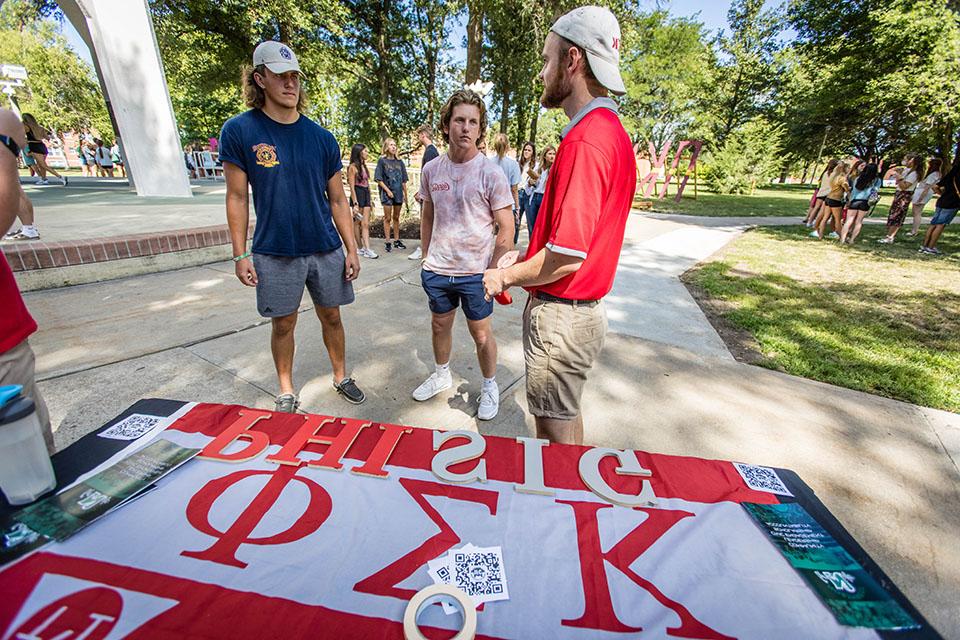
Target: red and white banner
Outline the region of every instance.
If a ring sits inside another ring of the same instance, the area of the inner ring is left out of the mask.
[[[501,547],[510,600],[486,603],[478,613],[478,638],[876,638],[874,631],[841,627],[740,506],[741,502],[774,503],[781,499],[773,492],[749,488],[732,462],[556,445],[488,436],[443,436],[443,432],[325,417],[282,414],[225,405],[198,405],[177,419],[162,435],[181,445],[205,450],[149,492],[69,539],[19,561],[0,572],[0,638],[28,640],[133,638],[403,638],[402,618],[408,599],[431,582],[426,563],[464,544]],[[420,617],[428,637],[458,627],[460,620],[434,605]],[[656,506],[628,506],[639,494]]]

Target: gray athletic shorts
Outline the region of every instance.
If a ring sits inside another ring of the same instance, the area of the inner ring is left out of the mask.
[[[304,288],[308,290],[315,307],[336,307],[352,303],[355,298],[352,283],[345,280],[345,263],[342,247],[330,252],[291,257],[262,254],[253,254],[253,260],[258,279],[256,288],[258,312],[262,317],[280,317],[292,314],[299,308]]]

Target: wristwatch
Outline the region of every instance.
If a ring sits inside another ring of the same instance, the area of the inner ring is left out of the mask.
[[[15,158],[19,157],[20,151],[19,145],[17,143],[12,137],[5,135],[0,135],[0,142],[13,154]]]

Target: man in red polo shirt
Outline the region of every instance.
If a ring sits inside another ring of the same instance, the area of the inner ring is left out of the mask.
[[[537,436],[556,442],[583,444],[583,425],[580,404],[584,382],[603,346],[607,325],[602,299],[612,287],[622,246],[626,223],[636,187],[636,167],[630,140],[617,115],[617,104],[606,95],[626,93],[619,71],[620,30],[616,17],[605,8],[591,6],[576,8],[553,23],[542,52],[544,65],[539,77],[545,85],[540,104],[547,108],[562,108],[571,121],[564,129],[525,260],[506,269],[489,269],[484,276],[485,292],[492,296],[511,286],[522,286],[531,294],[522,318],[528,407],[536,419]]]
[[[47,408],[36,387],[34,370],[35,358],[27,339],[37,328],[24,303],[11,270],[4,256],[0,251],[0,326],[0,386],[15,384],[23,386],[23,393],[34,400],[49,453],[54,453],[54,443]],[[17,157],[21,148],[26,144],[23,125],[13,112],[0,108],[0,233],[10,227],[17,215],[23,195],[17,170]]]

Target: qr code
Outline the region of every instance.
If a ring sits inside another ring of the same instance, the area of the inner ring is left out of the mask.
[[[160,423],[163,418],[159,416],[148,415],[144,414],[133,414],[105,430],[98,435],[104,438],[122,440],[133,440],[138,438],[148,432]]]
[[[456,578],[456,586],[472,596],[479,595],[496,595],[504,592],[504,577],[500,558],[497,553],[480,553],[457,553],[454,557],[454,574]]]
[[[755,490],[786,496],[793,496],[775,471],[771,468],[740,463],[733,463],[748,487]]]

